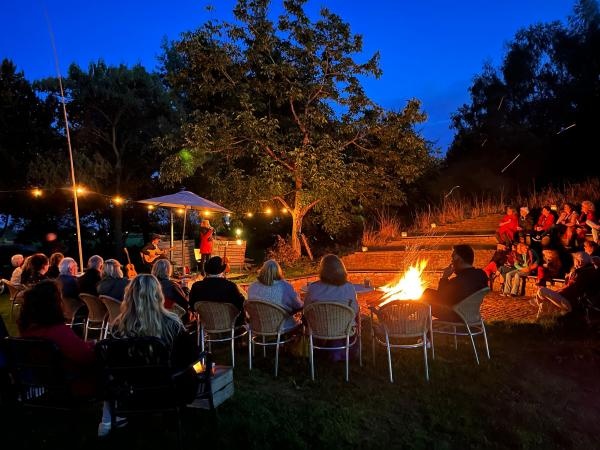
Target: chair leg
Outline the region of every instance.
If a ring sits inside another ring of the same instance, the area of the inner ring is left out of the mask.
[[[431,311],[430,309],[429,320],[429,333],[431,346],[432,354],[432,359],[435,359],[434,337],[434,336],[432,324],[432,316]]]
[[[315,377],[314,370],[314,356],[313,351],[314,353],[313,342],[313,338],[311,333],[309,336],[309,342],[310,360],[311,378],[314,382]]]
[[[348,382],[349,380],[349,358],[350,340],[350,336],[348,333],[346,336],[346,346],[345,351],[346,355],[345,368],[345,381]]]
[[[201,324],[200,329],[199,336],[201,351],[204,352],[205,348],[205,338],[204,329],[202,325]]]
[[[485,326],[482,319],[481,323],[483,334],[486,350],[487,355],[488,359],[491,359],[489,348],[489,346]]]
[[[84,333],[84,341],[87,341],[88,333],[89,323],[89,319],[86,319]]]
[[[362,351],[362,334],[359,334],[358,338],[359,350],[359,364],[361,368],[363,366]]]
[[[375,367],[375,337],[374,332],[371,333],[372,341],[371,339],[372,355],[373,367]]]
[[[479,365],[479,360],[477,351],[473,336],[469,326],[466,324],[467,331],[471,340],[475,356],[477,364]]]
[[[427,345],[428,341],[427,338],[427,334],[425,331],[423,334],[423,350],[424,356],[425,370],[426,380],[429,381],[428,358],[427,355]]]
[[[279,353],[279,349],[281,336],[279,332],[278,333],[277,338],[276,349],[275,368],[275,377],[279,376],[278,375],[278,371]]]
[[[457,339],[456,330],[456,326],[453,326],[454,342],[455,346],[455,350],[457,350]]]
[[[388,368],[390,380],[391,383],[393,383],[393,373],[392,368],[391,353],[391,349],[389,339],[389,337],[387,333],[387,327],[386,330],[386,347],[388,362]]]
[[[252,333],[251,329],[249,329],[248,334],[248,352],[249,366],[249,370],[252,370]]]
[[[262,337],[263,349],[263,357],[266,357],[266,347],[265,342],[266,344],[266,337],[264,336]]]
[[[235,326],[231,331],[231,352],[232,364],[232,368],[236,367],[235,366]]]

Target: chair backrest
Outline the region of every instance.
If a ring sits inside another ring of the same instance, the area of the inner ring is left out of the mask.
[[[84,307],[85,303],[81,300],[76,298],[68,297],[62,297],[62,307],[64,316],[68,321],[72,320],[74,316],[80,308]]]
[[[240,311],[232,304],[224,302],[208,302],[203,301],[195,303],[194,308],[199,315],[199,319],[207,332],[217,333],[231,330],[235,325],[236,320],[240,313]]]
[[[244,308],[247,314],[248,320],[252,331],[261,334],[277,334],[287,320],[291,316],[281,306],[259,299],[250,299],[244,304]]]
[[[108,312],[109,322],[111,325],[115,319],[120,313],[121,302],[119,300],[107,295],[99,295],[99,298],[106,308]]]
[[[19,402],[25,406],[59,409],[65,409],[69,399],[72,399],[69,381],[65,373],[63,363],[63,356],[56,344],[49,340],[38,338],[29,338],[7,337],[1,342],[6,354],[8,370],[19,394]]]
[[[464,299],[453,307],[454,311],[468,324],[478,324],[481,320],[480,308],[484,298],[491,289],[488,287],[484,287]]]
[[[157,337],[137,337],[122,339],[107,339],[100,341],[96,344],[96,352],[102,368],[102,384],[103,400],[114,401],[115,413],[152,411],[175,408],[181,404],[173,378],[173,372],[170,362],[170,352],[166,344]]]
[[[78,295],[82,301],[87,305],[88,309],[88,319],[92,322],[102,322],[108,312],[106,307],[101,301],[99,297],[91,294],[82,293]]]
[[[403,336],[407,337],[420,336],[428,329],[431,306],[414,300],[397,300],[386,304],[379,309],[374,311],[382,325],[390,336],[399,337]]]
[[[345,338],[347,334],[350,334],[355,323],[355,311],[350,307],[340,303],[330,302],[315,302],[304,307],[304,316],[307,322],[310,332],[316,337],[323,339],[336,339]]]
[[[18,294],[25,290],[25,287],[22,285],[17,285],[10,282],[9,280],[3,279],[2,282],[4,284],[8,287],[10,300],[13,301],[15,300]]]

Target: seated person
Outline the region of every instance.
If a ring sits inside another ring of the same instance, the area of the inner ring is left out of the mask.
[[[359,311],[359,307],[356,296],[356,291],[353,284],[347,281],[347,271],[341,259],[334,254],[329,254],[322,257],[319,267],[319,280],[310,284],[304,299],[304,307],[314,302],[332,302],[341,303],[352,308],[358,316]]]
[[[227,267],[222,258],[218,256],[214,256],[209,259],[205,265],[206,276],[203,280],[197,281],[193,284],[190,292],[189,299],[190,306],[193,310],[195,303],[200,301],[221,302],[231,303],[241,312],[236,323],[240,327],[244,322],[243,307],[245,298],[237,285],[223,276]]]
[[[129,282],[129,279],[124,278],[120,262],[114,259],[108,259],[103,263],[102,277],[96,287],[98,295],[104,295],[109,296],[117,300],[122,301],[123,299],[125,290]]]
[[[46,274],[49,267],[49,259],[42,253],[37,253],[26,258],[23,264],[21,276],[21,284],[25,286],[30,287],[47,278]]]
[[[519,219],[513,207],[507,207],[506,211],[506,215],[502,218],[499,224],[499,227],[495,234],[498,243],[503,244],[509,248],[514,239],[514,237],[518,227]]]
[[[591,231],[594,242],[598,243],[598,233],[600,229],[600,226],[597,222],[595,216],[595,205],[590,201],[583,201],[581,205],[581,213],[577,220],[577,224],[575,228],[576,241],[578,246],[582,247],[586,239],[586,235]]]
[[[517,252],[516,259],[514,263],[514,270],[506,273],[504,286],[502,295],[506,296],[510,295],[515,297],[520,295],[521,283],[521,279],[524,282],[527,276],[537,272],[537,269],[539,265],[539,258],[536,252],[523,243],[519,243],[517,246]]]
[[[16,254],[11,257],[11,264],[14,268],[14,269],[11,275],[10,282],[17,285],[21,284],[21,280],[22,268],[25,258],[20,254]]]
[[[101,279],[101,274],[104,262],[103,258],[98,255],[94,255],[88,259],[88,267],[83,274],[78,279],[80,293],[84,293],[98,296],[97,285]]]
[[[542,211],[534,228],[532,235],[532,240],[537,241],[541,241],[542,237],[549,234],[551,228],[554,223],[555,219],[550,207],[546,205],[542,209]]]
[[[583,248],[586,253],[591,256],[592,261],[595,267],[598,268],[600,267],[600,247],[596,242],[587,240],[584,243]]]
[[[78,266],[76,262],[73,258],[68,257],[61,260],[59,267],[59,274],[56,280],[63,298],[78,299],[79,293],[79,288],[76,275],[78,270]]]
[[[572,246],[575,235],[575,230],[577,223],[578,219],[578,215],[570,203],[565,203],[563,206],[563,210],[559,216],[558,220],[556,221],[555,228],[559,236],[566,242],[565,246]]]
[[[186,311],[190,310],[189,309],[188,297],[181,286],[171,278],[173,269],[171,263],[166,259],[159,259],[154,263],[151,273],[159,280],[165,299],[165,306],[167,309],[171,309],[174,303],[178,305]]]
[[[533,229],[533,219],[530,214],[528,206],[522,206],[519,211],[517,231],[520,242],[526,242],[526,238],[530,235]]]
[[[540,308],[545,303],[551,304],[557,307],[565,314],[571,312],[573,308],[579,306],[578,299],[585,294],[590,294],[594,295],[598,293],[600,289],[600,274],[592,263],[591,258],[586,252],[577,252],[573,254],[573,268],[566,278],[566,283],[564,287],[557,291],[544,287],[540,287],[533,302]]]
[[[261,300],[270,302],[283,308],[289,314],[295,313],[303,308],[303,303],[299,298],[297,293],[289,282],[284,279],[283,272],[277,261],[270,259],[263,264],[258,274],[257,281],[253,282],[248,288],[248,300]],[[287,320],[284,328],[289,329],[293,328],[300,323],[300,318],[293,316]]]
[[[60,272],[60,264],[64,257],[63,253],[57,252],[51,255],[49,259],[49,268],[47,273],[47,277],[51,279],[55,279],[59,276]]]
[[[498,244],[497,248],[492,257],[489,263],[482,269],[486,274],[490,281],[490,288],[492,288],[492,284],[495,277],[500,274],[498,270],[506,263],[511,252],[510,248],[508,248],[502,244]]]
[[[546,282],[556,278],[560,278],[564,276],[561,258],[558,250],[549,248],[547,248],[542,250],[542,264],[539,265],[537,269],[537,286],[546,286]]]
[[[451,264],[444,270],[438,286],[437,290],[428,288],[424,292],[420,300],[432,306],[432,314],[440,320],[449,321],[463,321],[451,308],[472,294],[486,287],[488,282],[488,278],[483,270],[473,267],[474,255],[473,249],[469,245],[463,244],[454,246],[451,258]]]

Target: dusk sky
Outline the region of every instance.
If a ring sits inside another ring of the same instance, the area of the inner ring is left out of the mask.
[[[422,133],[444,151],[452,138],[452,131],[448,128],[450,114],[468,100],[468,87],[473,76],[481,72],[482,65],[488,60],[497,66],[501,61],[505,43],[511,40],[517,30],[538,22],[565,21],[572,10],[574,0],[460,0],[452,2],[439,0],[410,1],[406,0],[309,0],[310,11],[315,14],[324,5],[350,23],[353,32],[363,34],[365,55],[362,60],[376,51],[381,53],[382,78],[365,80],[368,95],[385,108],[400,109],[408,98],[420,98],[430,119],[422,128]],[[69,64],[75,62],[84,68],[91,61],[101,58],[110,64],[128,64],[141,63],[151,70],[155,69],[163,38],[176,39],[181,32],[195,29],[208,19],[230,19],[234,0],[202,0],[144,1],[4,0],[0,12],[0,58],[9,58],[32,80],[56,74],[49,34],[44,15],[46,9],[54,32],[61,70],[64,75]],[[280,11],[279,1],[274,1],[274,13]],[[206,11],[206,5],[214,5],[213,12]]]

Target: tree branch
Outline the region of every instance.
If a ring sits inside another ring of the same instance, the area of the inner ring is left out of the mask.
[[[300,216],[302,217],[311,209],[323,199],[317,199],[309,204],[305,207],[301,209]]]
[[[267,145],[264,145],[257,141],[257,145],[258,144],[263,146],[267,154],[282,165],[291,172],[295,172],[295,170],[294,166],[293,166],[276,155],[274,151]]]
[[[283,207],[288,209],[290,212],[292,209],[282,196],[275,196],[271,198],[273,199],[271,200],[277,200],[281,203]]]

